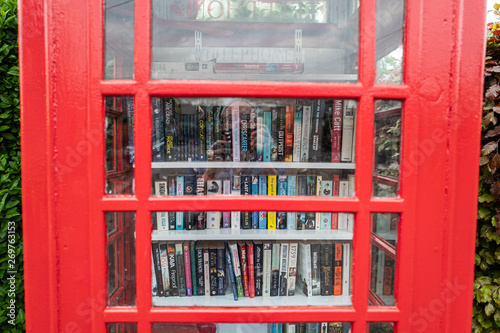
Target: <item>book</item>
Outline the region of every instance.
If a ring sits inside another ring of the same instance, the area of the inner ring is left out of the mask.
[[[297,282],[303,293],[305,295],[309,297],[313,296],[312,291],[312,286],[311,253],[311,244],[304,242],[298,242],[298,260],[297,275],[298,279]]]
[[[169,216],[167,212],[156,212],[156,219],[157,225],[156,229],[159,230],[168,230],[169,228],[169,219],[168,221]],[[154,184],[155,188],[155,194],[158,196],[163,196],[167,195],[167,180],[155,180]]]
[[[175,132],[177,136],[176,144],[174,148],[174,151],[176,158],[177,161],[184,161],[184,153],[183,149],[184,145],[184,127],[183,123],[184,119],[180,105],[177,105],[179,106],[174,108],[174,120]]]
[[[177,190],[176,192],[177,196],[183,196],[184,194],[184,176],[178,176],[176,177],[177,183]],[[184,228],[184,212],[176,212],[176,230],[183,230]]]
[[[219,229],[221,224],[222,214],[221,212],[217,211],[208,211],[207,214],[207,229]],[[208,180],[207,183],[207,195],[211,196],[212,195],[218,195],[222,194],[222,181],[220,180]]]
[[[301,148],[302,130],[302,126],[303,106],[295,106],[294,121],[293,144],[293,152],[292,161],[295,162],[300,162],[301,160]]]
[[[338,296],[342,295],[342,287],[343,281],[342,283],[343,253],[343,247],[342,243],[335,243],[334,246],[334,258],[333,267],[334,271],[333,280],[333,294],[334,296]]]
[[[298,251],[298,243],[293,242],[289,244],[289,255],[288,270],[287,285],[286,287],[287,291],[286,295],[289,296],[295,296],[296,276],[297,267]]]
[[[197,144],[198,142],[197,151],[197,161],[207,161],[207,147],[208,149],[206,133],[207,132],[206,117],[207,109],[210,107],[198,106],[197,109],[197,133]],[[213,132],[213,126],[211,126],[209,130]],[[212,154],[213,156],[213,149]]]
[[[276,196],[277,194],[277,176],[273,175],[269,175],[268,178],[268,196]],[[277,224],[276,217],[276,212],[274,211],[269,211],[268,214],[268,229],[276,229],[277,227],[276,222]]]
[[[279,294],[279,285],[280,263],[280,243],[274,242],[276,243],[272,243],[272,248],[271,271],[271,285],[270,296],[278,296]]]
[[[259,189],[258,194],[261,195],[266,196],[267,194],[267,177],[265,176],[259,176]],[[259,222],[258,220],[259,229],[267,229],[267,211],[260,211],[259,214]]]
[[[306,217],[306,213],[304,212],[300,212],[296,213],[296,230],[303,230],[305,229]]]
[[[344,103],[343,111],[342,128],[341,156],[341,162],[352,162],[352,148],[353,140],[354,122],[355,102],[350,100],[349,100]]]
[[[228,245],[230,251],[232,263],[233,268],[235,277],[237,292],[237,296],[240,297],[244,297],[244,290],[242,276],[240,267],[240,263],[238,251],[238,246],[236,242],[229,242]]]
[[[165,116],[163,103],[161,98],[153,98],[152,101],[152,140],[152,162],[165,162],[165,142],[164,135],[165,137],[164,120],[164,116]]]
[[[333,101],[333,111],[332,130],[331,153],[331,163],[337,163],[341,162],[341,146],[342,124],[343,104],[343,100],[337,99]]]
[[[250,112],[250,108],[246,106],[239,106],[240,112],[240,140],[241,144],[240,149],[240,161],[249,161],[249,128]]]
[[[322,296],[329,296],[333,295],[333,266],[333,244],[330,242],[321,242],[320,245],[321,250],[320,261],[320,279],[321,283],[320,290]]]
[[[293,162],[294,146],[294,128],[295,110],[295,106],[286,106],[286,121],[285,128],[286,126],[285,135],[285,155],[284,162]]]
[[[263,114],[264,128],[262,129],[263,149],[263,162],[267,162],[271,161],[272,138],[272,112],[270,111],[264,111]]]
[[[279,128],[278,119],[278,108],[276,107],[272,107],[271,110],[271,134],[271,161],[278,161],[278,126]]]
[[[321,295],[321,283],[320,268],[320,264],[321,248],[320,243],[316,242],[311,242],[311,262],[312,284],[312,295]]]
[[[252,194],[251,189],[252,191],[252,177],[250,176],[240,176],[241,182],[241,195],[250,195]],[[241,228],[244,229],[251,229],[252,227],[252,216],[251,212],[247,211],[243,211],[242,213],[241,211]]]
[[[205,289],[204,293],[206,296],[211,295],[210,284],[210,256],[208,247],[208,243],[204,244],[203,252],[203,256],[204,274],[204,285]]]
[[[263,297],[267,297],[271,296],[271,275],[272,265],[271,267],[272,261],[272,244],[270,243],[263,243]]]
[[[314,100],[312,107],[312,113],[311,134],[309,146],[309,162],[321,162],[321,152],[322,130],[322,126],[325,110],[325,100]]]
[[[184,196],[193,196],[197,194],[197,190],[198,186],[197,177],[196,175],[184,175]],[[184,212],[184,224],[186,230],[192,230],[196,229],[197,216],[196,212],[190,211]],[[203,188],[204,186],[204,180],[203,182]]]
[[[333,124],[333,100],[325,100],[325,109],[323,122],[321,126],[322,127],[321,146],[320,144],[321,150],[321,155],[320,160],[321,162],[330,163],[331,161],[332,148]]]
[[[127,122],[128,144],[127,149],[128,147],[129,157],[129,162],[132,166],[134,163],[134,158],[135,154],[134,143],[134,98],[132,97],[126,97]]]
[[[206,151],[207,161],[214,161],[214,110],[213,106],[207,106],[206,109],[206,136],[205,134],[206,140]]]
[[[231,212],[227,211],[224,211],[222,215],[223,215],[222,220],[223,218],[223,228],[231,228]],[[224,180],[223,183],[223,194],[226,195],[231,195],[231,181],[229,180]]]
[[[259,176],[251,176],[252,182],[252,187],[251,191],[252,195],[256,195],[259,194]],[[252,229],[258,229],[259,227],[259,212],[257,211],[253,211],[252,213],[251,211],[252,221],[251,225]]]
[[[164,242],[160,242],[158,243],[160,254],[161,270],[162,274],[163,284],[163,288],[165,296],[170,296],[170,278],[168,268],[168,261],[167,244]]]
[[[255,266],[254,247],[252,242],[250,241],[246,241],[247,264],[248,272],[249,297],[254,299],[255,295]]]
[[[263,161],[264,145],[264,134],[265,130],[264,125],[264,116],[263,107],[261,106],[256,106],[258,107],[254,108],[256,115],[256,160],[259,161]]]
[[[278,125],[277,132],[278,130],[277,141],[278,139],[277,146],[277,161],[285,161],[285,155],[286,133],[286,107],[278,107],[278,115],[277,122],[278,120]]]
[[[350,331],[350,329],[349,328],[344,326],[344,323],[340,322],[331,322],[329,323],[328,324],[328,329],[327,333],[349,333]]]
[[[342,243],[343,249],[342,248],[343,254],[343,258],[342,291],[342,295],[347,297],[350,293],[350,252],[351,244],[349,243]]]
[[[238,292],[237,292],[235,276],[233,267],[229,248],[227,247],[225,252],[226,256],[226,264],[229,277],[229,281],[231,285],[232,293],[235,301],[239,300],[238,299]]]
[[[210,295],[213,296],[217,296],[218,294],[218,269],[217,262],[218,258],[217,251],[217,247],[215,242],[211,242],[208,244],[209,264],[209,275]]]
[[[315,221],[316,215],[314,212],[306,212],[305,215],[305,220],[304,229],[316,229],[316,219]]]
[[[154,297],[159,296],[158,291],[158,286],[156,280],[155,265],[155,261],[153,255],[153,250],[151,253],[151,259],[152,267],[151,265],[152,273],[152,278],[151,282],[152,288],[152,297]]]
[[[302,127],[301,150],[301,162],[309,162],[309,146],[312,118],[311,120],[312,110],[311,105],[304,105],[303,108]]]
[[[179,296],[179,281],[177,267],[177,259],[175,249],[175,244],[173,243],[167,243],[167,252],[169,269],[170,283],[170,295],[173,296]]]
[[[316,176],[316,189],[315,196],[319,197],[321,194],[321,193],[322,187],[321,189],[322,181],[322,176]],[[316,229],[320,229],[321,227],[321,214],[320,212],[316,212],[315,215],[315,220],[316,222],[315,227]]]
[[[196,268],[197,270],[196,263],[196,255],[195,242],[193,241],[189,243],[190,255],[191,270],[192,284],[193,296],[197,296],[198,294],[197,281],[197,277]]]
[[[288,176],[287,181],[287,195],[290,196],[296,196],[296,184],[297,176]],[[298,215],[294,212],[287,212],[286,223],[287,221],[287,229],[295,229],[296,227],[296,215]]]
[[[186,287],[186,296],[193,296],[192,278],[191,269],[191,263],[190,246],[188,242],[182,244],[183,253],[184,261],[185,279]]]
[[[232,211],[231,214],[231,228],[234,229],[240,229],[241,217],[240,218],[241,214],[239,211]],[[232,187],[231,194],[234,195],[240,195],[241,192],[240,187],[241,189],[240,182],[240,176],[232,176]]]
[[[248,266],[247,253],[246,246],[245,242],[241,241],[240,240],[237,244],[238,246],[240,258],[241,271],[243,284],[244,294],[245,298],[250,296],[249,289],[249,281]]]
[[[226,267],[225,263],[226,261],[224,244],[222,242],[218,242],[217,245],[217,293],[220,297],[220,295],[225,295],[225,288],[226,282],[225,275]]]
[[[339,184],[340,180],[338,175],[333,175],[332,186],[332,196],[337,197],[339,196]],[[333,213],[332,214],[332,229],[338,229],[338,223],[339,213],[335,213],[337,212]]]
[[[161,264],[161,260],[159,244],[157,242],[153,242],[152,245],[152,250],[156,280],[157,284],[157,290],[158,296],[162,296],[161,297],[165,296],[164,288],[163,285],[163,281]]]
[[[254,282],[255,294],[257,296],[263,296],[263,245],[262,241],[254,241],[254,276],[255,284]]]
[[[224,144],[224,161],[233,161],[232,144],[233,140],[232,138],[233,134],[232,125],[233,127],[232,116],[232,108],[228,106],[223,109],[222,127]]]
[[[174,109],[176,108],[176,104],[173,98],[164,98],[165,123],[164,127],[165,135],[165,159],[167,162],[171,161],[175,161],[177,158],[175,150],[176,140],[175,122],[174,113]]]
[[[286,296],[287,294],[288,279],[289,249],[289,244],[287,243],[281,243],[280,246],[280,259],[279,282],[279,296]]]
[[[175,251],[178,277],[179,291],[179,297],[183,297],[187,296],[185,268],[183,250],[183,246],[181,242],[176,242],[175,245]]]
[[[347,230],[348,228],[348,213],[338,213],[338,229],[341,230]],[[349,184],[347,180],[340,180],[339,183],[339,196],[342,197],[348,197],[349,193],[348,188],[349,188]]]
[[[232,121],[232,147],[233,161],[235,162],[239,162],[240,160],[240,124],[240,109],[238,105],[239,104],[234,103],[231,107]]]
[[[282,175],[278,176],[278,195],[281,196],[286,196],[287,194],[287,176],[285,175]],[[277,215],[277,228],[280,229],[287,229],[287,213],[285,212],[278,212]]]
[[[195,246],[196,258],[196,277],[197,295],[200,296],[206,295],[205,294],[204,264],[203,251],[203,243],[201,242],[197,242]]]
[[[223,119],[222,121],[223,115],[223,108],[219,106],[213,106],[213,115],[214,119],[213,132],[213,137],[214,143],[212,147],[213,155],[213,161],[224,161],[224,152],[222,152],[222,142],[224,141],[222,127]]]
[[[174,176],[169,176],[168,179],[168,195],[171,196],[175,196],[176,194],[176,177]],[[168,212],[169,230],[175,230],[176,228],[176,212]]]

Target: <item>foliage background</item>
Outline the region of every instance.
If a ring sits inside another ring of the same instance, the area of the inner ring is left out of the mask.
[[[0,326],[2,332],[25,332],[24,299],[21,210],[20,157],[19,72],[18,64],[17,13],[17,0],[0,0],[0,7],[0,287]],[[7,271],[16,271],[16,287],[15,291],[16,305],[14,325],[8,324],[9,319],[7,308],[10,297]],[[8,248],[9,221],[15,222],[15,238],[10,238],[14,243],[15,255]],[[8,266],[9,262],[14,257],[15,263],[13,267]]]

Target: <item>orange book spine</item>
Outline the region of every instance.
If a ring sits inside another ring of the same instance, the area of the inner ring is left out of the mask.
[[[336,296],[341,296],[342,294],[342,271],[343,261],[342,263],[343,257],[343,247],[342,243],[337,243],[335,244],[334,245],[334,264],[333,295]]]

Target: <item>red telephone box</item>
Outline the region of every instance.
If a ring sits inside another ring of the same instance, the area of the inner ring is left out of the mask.
[[[484,47],[484,3],[417,0],[222,1],[212,0],[93,1],[83,2],[21,0],[20,5],[20,57],[22,104],[22,138],[26,323],[28,332],[223,332],[468,332],[471,326],[474,246]]]

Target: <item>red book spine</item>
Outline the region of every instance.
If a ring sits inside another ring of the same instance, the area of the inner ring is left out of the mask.
[[[334,175],[333,177],[332,190],[332,195],[333,197],[337,196],[338,198],[339,194],[339,184],[340,180],[338,175]],[[332,219],[331,228],[334,229],[338,229],[338,213],[332,213]]]
[[[249,280],[248,273],[247,256],[246,247],[244,243],[242,244],[238,244],[239,249],[240,253],[240,258],[241,262],[240,262],[243,280],[244,294],[245,298],[250,296],[249,289]]]
[[[190,254],[189,243],[184,243],[183,246],[184,263],[185,267],[186,287],[187,296],[192,296],[193,294],[192,282],[191,267]]]
[[[333,111],[332,137],[331,152],[331,163],[340,163],[341,159],[341,137],[343,105],[343,100],[334,100]]]
[[[335,243],[334,246],[334,276],[333,283],[334,281],[333,290],[333,294],[334,296],[338,296],[342,295],[342,278],[343,256],[343,244],[341,243]]]
[[[254,262],[254,258],[253,243],[251,242],[247,242],[248,266],[249,286],[249,290],[250,298],[254,298],[255,296],[255,281]]]

